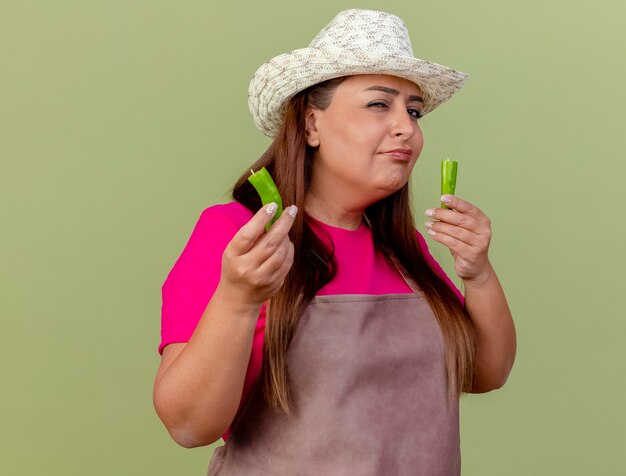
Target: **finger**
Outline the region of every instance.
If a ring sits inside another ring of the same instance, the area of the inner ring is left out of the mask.
[[[280,246],[289,241],[288,233],[293,225],[297,211],[297,207],[294,204],[286,209],[279,219],[275,222],[267,233],[260,238],[254,246],[253,252],[256,260],[263,262],[276,252]]]
[[[292,243],[289,243],[288,253],[280,269],[276,270],[274,274],[271,278],[275,279],[274,286],[274,292],[278,291],[283,285],[291,267],[292,267],[294,256],[294,247]]]
[[[286,240],[269,258],[258,267],[257,272],[261,275],[266,276],[270,279],[273,279],[278,276],[282,278],[286,275],[293,262],[294,252],[294,247],[292,242]]]
[[[478,248],[470,245],[454,237],[442,232],[435,232],[435,234],[431,234],[429,230],[429,235],[436,241],[449,248],[452,255],[456,258],[461,258],[470,261],[476,259],[479,253]]]
[[[265,232],[266,224],[270,222],[277,210],[277,205],[273,202],[261,208],[244,226],[241,227],[232,239],[229,246],[235,255],[242,255],[246,253],[253,247],[255,243]]]
[[[481,246],[483,243],[481,236],[467,229],[454,225],[449,224],[442,221],[436,222],[426,222],[425,225],[428,229],[428,235],[434,236],[439,233],[442,233],[452,237],[470,246]]]
[[[459,212],[472,216],[476,218],[480,217],[484,214],[479,208],[472,204],[453,195],[445,194],[440,197],[441,202],[445,204],[452,209],[456,210]]]
[[[433,219],[461,227],[471,231],[478,232],[481,227],[481,223],[474,217],[459,212],[455,210],[441,208],[427,209],[425,214]]]
[[[290,205],[292,206],[287,207],[275,223],[271,227],[266,236],[270,236],[275,235],[282,237],[286,237],[294,222],[298,210],[295,205]]]
[[[282,275],[281,286],[290,270],[293,264],[295,252],[293,243],[290,242],[287,256],[283,263],[283,264],[279,272]]]
[[[260,274],[270,275],[280,268],[288,253],[290,245],[289,237],[285,237],[279,244],[277,248],[269,252],[268,248],[264,248],[254,254],[254,259],[258,261],[257,270]]]

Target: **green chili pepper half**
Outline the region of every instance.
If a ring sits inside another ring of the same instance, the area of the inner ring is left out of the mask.
[[[455,191],[458,163],[455,161],[448,159],[442,160],[441,169],[441,194],[447,194],[454,195]],[[442,203],[442,208],[449,208],[449,207]]]
[[[259,171],[255,172],[251,169],[251,176],[247,179],[254,187],[260,196],[263,206],[275,201],[275,203],[279,206],[274,216],[266,226],[266,231],[268,231],[273,224],[280,216],[283,210],[283,206],[282,199],[274,182],[271,176],[264,166]]]

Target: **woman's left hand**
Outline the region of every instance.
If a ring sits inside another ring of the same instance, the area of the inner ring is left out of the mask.
[[[490,220],[482,211],[472,204],[453,195],[443,195],[441,200],[451,209],[437,208],[426,210],[426,215],[432,217],[434,221],[425,223],[430,237],[448,247],[455,260],[455,273],[464,281],[470,281],[480,283],[485,281],[491,273],[492,269],[488,257],[488,250],[492,233]]]

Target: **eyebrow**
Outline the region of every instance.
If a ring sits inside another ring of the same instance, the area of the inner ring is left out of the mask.
[[[373,86],[371,87],[366,89],[365,91],[373,91],[371,90],[381,91],[390,94],[394,96],[398,96],[399,95],[399,91],[392,88],[387,87],[383,86]],[[424,102],[422,97],[414,95],[410,95],[412,96],[409,96],[409,101],[413,101]]]

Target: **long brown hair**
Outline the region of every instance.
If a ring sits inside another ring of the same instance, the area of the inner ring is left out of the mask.
[[[328,107],[336,88],[346,77],[342,77],[323,82],[299,93],[287,103],[282,127],[265,153],[251,166],[255,170],[265,167],[273,177],[285,204],[295,204],[301,212],[297,214],[289,235],[295,249],[294,262],[281,288],[268,303],[262,367],[260,377],[265,398],[274,409],[289,412],[291,404],[286,362],[286,353],[299,321],[306,307],[319,290],[334,278],[338,269],[333,249],[328,247],[313,230],[311,220],[304,211],[306,198],[311,184],[313,151],[307,144],[305,138],[305,112],[308,106],[324,110]],[[458,398],[461,392],[473,391],[475,376],[476,337],[470,317],[453,292],[441,277],[431,269],[420,249],[417,239],[411,206],[409,182],[401,189],[365,209],[365,217],[371,228],[375,245],[381,249],[391,264],[397,265],[404,274],[409,276],[423,292],[434,312],[443,333],[448,394],[450,399]],[[233,198],[255,213],[262,205],[260,199],[247,179],[250,174],[246,171],[233,187]]]

